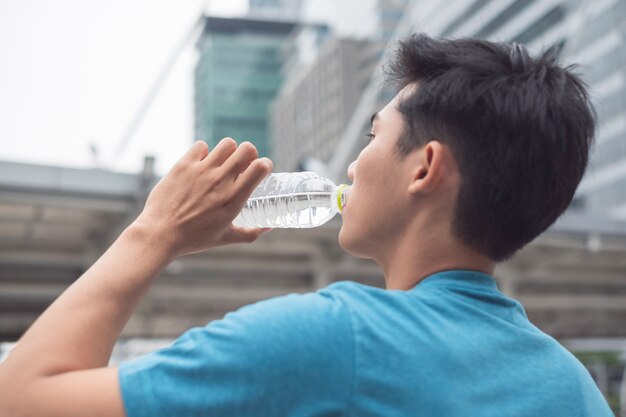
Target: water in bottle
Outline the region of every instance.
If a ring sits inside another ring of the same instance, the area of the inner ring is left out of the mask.
[[[320,226],[342,211],[347,202],[349,186],[342,184],[338,186],[331,181],[312,172],[298,172],[294,173],[273,173],[260,183],[248,200],[240,213],[233,222],[236,226],[255,227],[292,228],[310,228]]]

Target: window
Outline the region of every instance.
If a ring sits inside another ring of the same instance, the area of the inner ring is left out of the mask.
[[[476,34],[477,37],[485,37],[498,29],[512,18],[520,13],[525,8],[533,4],[535,0],[517,0],[510,6],[503,11],[495,17],[486,25],[480,30]]]
[[[553,8],[544,15],[532,25],[514,38],[514,41],[526,44],[538,37],[549,28],[554,26],[558,22],[562,21],[565,16],[565,10],[563,6],[560,5]]]

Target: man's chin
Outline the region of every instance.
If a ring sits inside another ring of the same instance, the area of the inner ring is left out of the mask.
[[[360,239],[356,236],[345,229],[343,224],[339,232],[338,239],[339,246],[346,252],[356,257],[366,259],[372,259],[372,257],[364,252],[360,246],[359,248],[359,242],[362,242],[362,239]]]
[[[342,249],[348,253],[352,254],[350,247],[349,236],[348,238],[349,233],[345,230],[345,226],[343,223],[339,231],[338,237],[338,241],[339,245]]]

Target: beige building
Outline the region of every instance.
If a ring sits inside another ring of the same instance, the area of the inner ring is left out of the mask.
[[[372,57],[371,41],[365,40],[328,38],[321,46],[314,60],[310,64],[293,70],[270,108],[270,124],[275,171],[287,171],[297,169],[305,157],[313,157],[323,162],[327,162],[333,153],[349,119],[370,77],[378,57]]]

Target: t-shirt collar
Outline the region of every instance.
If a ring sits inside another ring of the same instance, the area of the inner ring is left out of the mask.
[[[490,275],[486,273],[477,271],[456,269],[458,270],[447,270],[437,272],[428,276],[419,282],[413,289],[421,288],[432,285],[453,286],[461,285],[465,286],[489,288],[490,289],[497,289],[497,285],[495,279]]]

